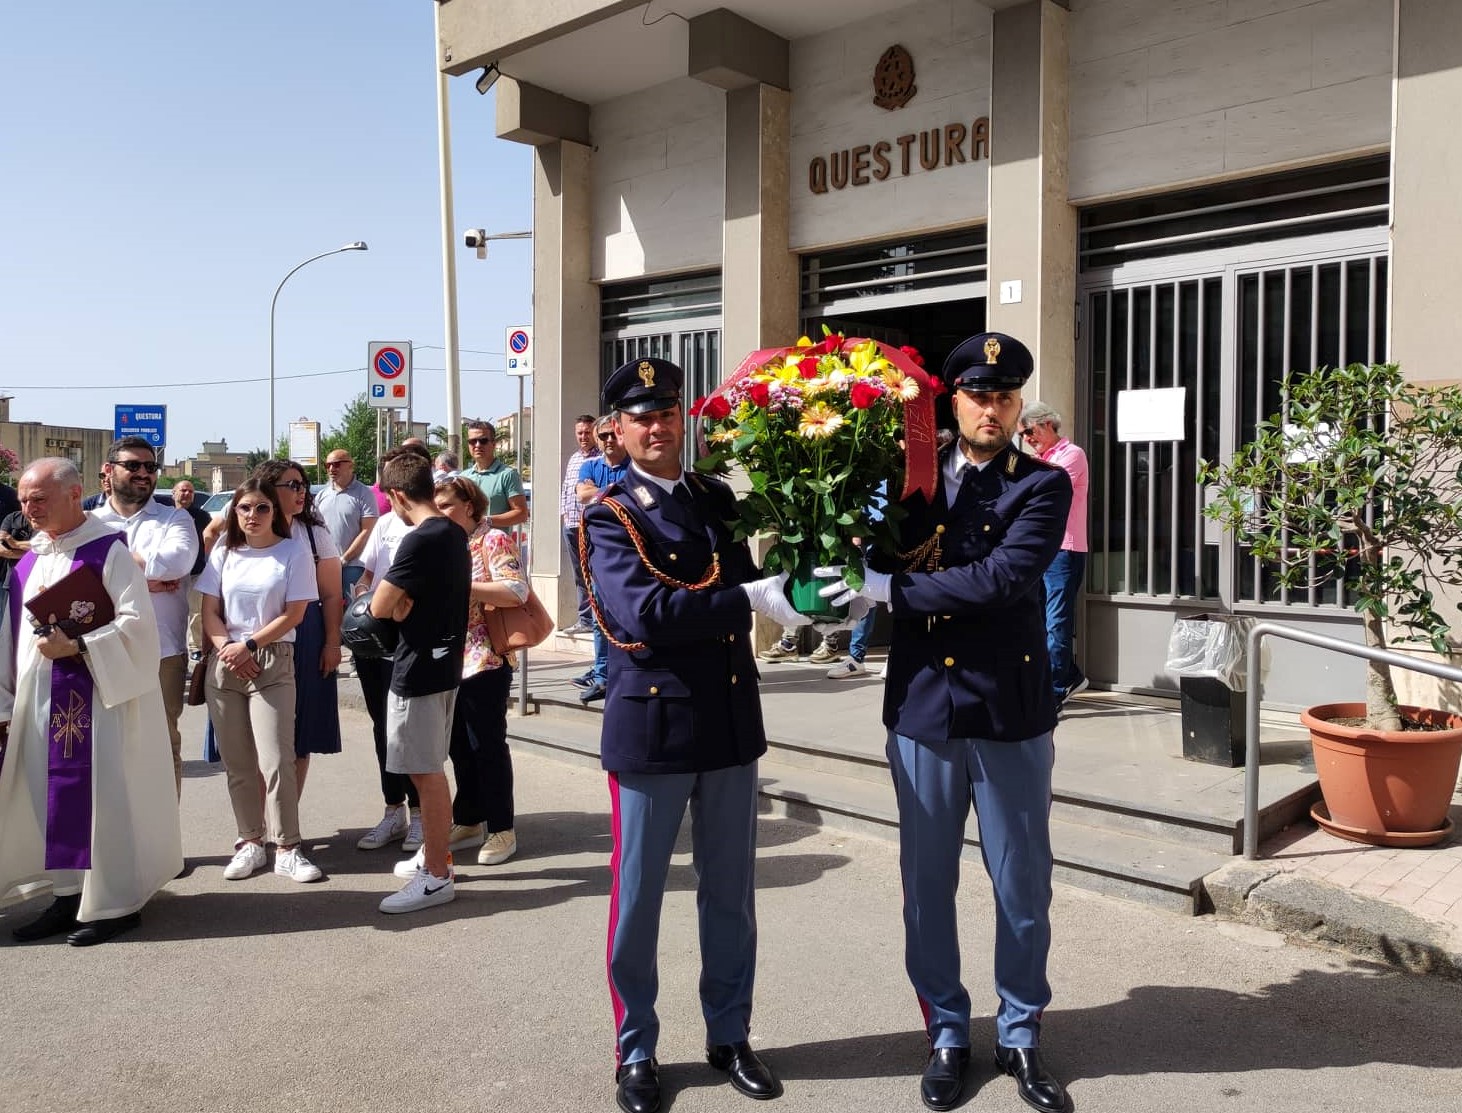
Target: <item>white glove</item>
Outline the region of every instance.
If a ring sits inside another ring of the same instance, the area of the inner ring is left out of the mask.
[[[746,594],[753,610],[785,626],[806,626],[811,620],[797,611],[785,595],[784,587],[788,579],[788,573],[783,572],[776,575],[738,585]]]
[[[863,588],[853,589],[843,578],[845,566],[839,565],[814,568],[813,575],[818,578],[836,581],[818,591],[821,597],[829,600],[834,606],[849,605],[851,618],[853,604],[861,600],[864,604],[860,617],[875,603],[889,604],[891,598],[890,575],[865,568]]]

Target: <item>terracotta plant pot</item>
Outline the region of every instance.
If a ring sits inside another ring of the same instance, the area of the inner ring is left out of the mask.
[[[1334,724],[1334,718],[1365,717],[1364,703],[1341,703],[1315,706],[1301,713],[1301,720],[1311,733],[1316,768],[1333,832],[1358,841],[1380,841],[1397,834],[1404,845],[1429,845],[1444,838],[1451,829],[1448,812],[1462,757],[1462,715],[1413,707],[1401,707],[1403,717],[1447,728],[1440,730],[1395,732]]]

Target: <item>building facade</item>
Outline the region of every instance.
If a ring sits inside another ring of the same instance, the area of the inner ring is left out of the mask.
[[[874,0],[682,2],[670,9],[590,0],[445,0],[441,7],[441,68],[455,75],[497,65],[497,135],[534,146],[535,450],[550,470],[573,450],[569,417],[595,408],[602,377],[622,360],[649,353],[683,365],[689,394],[704,394],[748,352],[829,328],[918,347],[935,368],[958,339],[989,327],[1020,335],[1037,355],[1038,372],[1025,392],[1055,406],[1091,459],[1091,549],[1078,652],[1095,685],[1140,693],[1172,689],[1163,662],[1173,616],[1213,610],[1264,616],[1359,641],[1358,620],[1343,591],[1283,593],[1253,559],[1203,518],[1197,461],[1226,457],[1281,405],[1277,380],[1291,368],[1396,358],[1417,381],[1448,381],[1462,335],[1448,263],[1462,251],[1462,211],[1450,193],[1462,155],[1452,122],[1462,101],[1462,5],[1445,0],[930,0],[892,9]],[[1303,706],[1360,683],[1360,662],[1289,645],[1274,648],[1265,693],[1278,705]],[[1169,388],[1183,388],[1181,422],[1160,440],[1134,440],[1117,415]],[[534,569],[540,595],[571,606],[572,580],[545,551]]]
[[[16,453],[22,470],[35,460],[47,457],[61,457],[71,460],[80,471],[84,484],[89,491],[99,489],[99,474],[113,437],[112,430],[52,425],[39,422],[16,422],[11,420],[10,409],[11,397],[0,395],[0,444]]]

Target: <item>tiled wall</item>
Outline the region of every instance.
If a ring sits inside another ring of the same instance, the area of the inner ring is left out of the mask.
[[[1393,0],[1072,0],[1070,32],[1071,96],[1071,197],[1078,201],[1387,147],[1390,139]]]

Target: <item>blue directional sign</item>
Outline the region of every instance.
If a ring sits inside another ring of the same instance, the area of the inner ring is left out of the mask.
[[[161,449],[166,443],[166,405],[115,405],[114,410],[114,440],[127,436],[142,436],[156,449]]]

